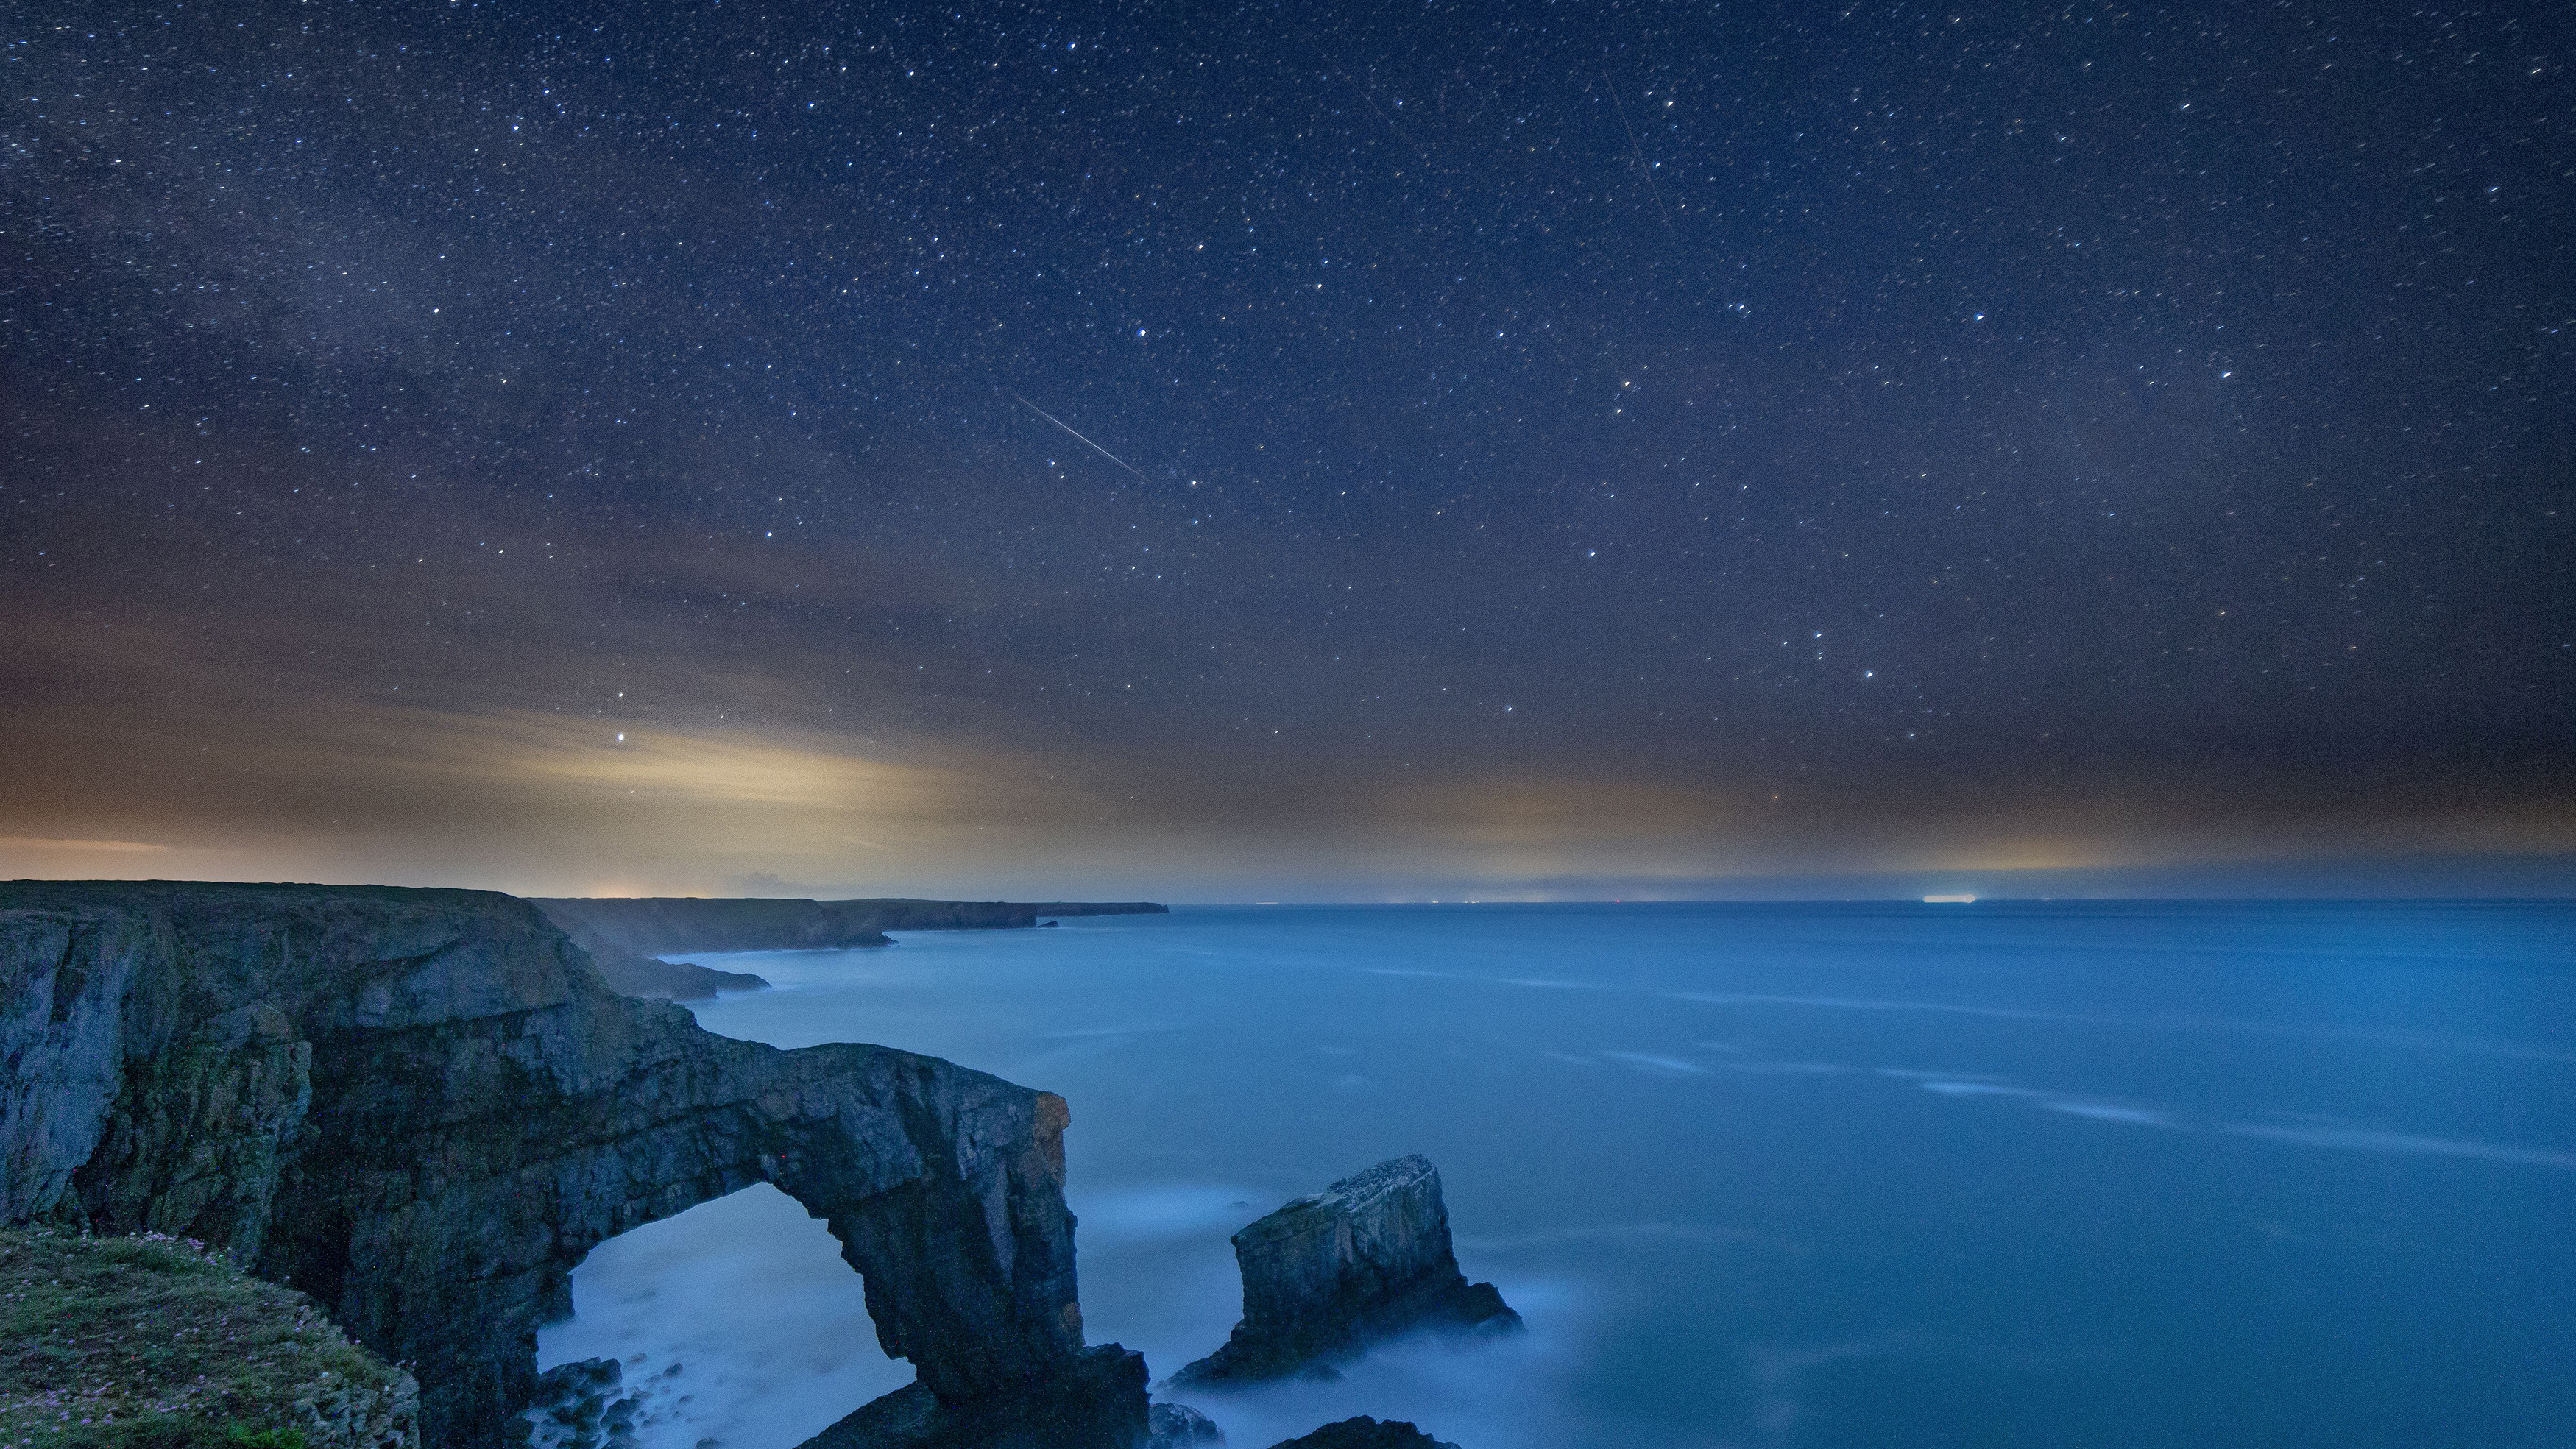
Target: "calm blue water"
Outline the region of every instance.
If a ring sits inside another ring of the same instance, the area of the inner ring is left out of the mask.
[[[2576,1442],[2576,908],[2566,904],[1982,904],[1209,909],[1020,932],[911,934],[897,950],[731,956],[781,987],[701,1007],[710,1030],[787,1046],[856,1039],[927,1051],[1063,1094],[1090,1337],[1145,1350],[1158,1378],[1220,1342],[1240,1306],[1226,1234],[1283,1201],[1387,1156],[1422,1150],[1440,1166],[1466,1271],[1499,1283],[1532,1332],[1496,1346],[1400,1345],[1338,1383],[1189,1398],[1250,1449],[1353,1412],[1412,1419],[1469,1449],[1708,1446],[2563,1446]],[[687,1361],[692,1400],[665,1391],[650,1443],[782,1449],[906,1373],[876,1353],[853,1280],[818,1225],[764,1187],[605,1244],[576,1275],[576,1319],[547,1333],[546,1361],[604,1352]]]

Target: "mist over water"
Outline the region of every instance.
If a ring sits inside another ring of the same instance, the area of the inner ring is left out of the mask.
[[[1384,1157],[1421,1150],[1441,1167],[1463,1268],[1500,1286],[1532,1331],[1501,1343],[1395,1345],[1336,1381],[1186,1397],[1250,1449],[1356,1412],[1411,1419],[1468,1449],[1747,1446],[2566,1445],[2576,1431],[2576,908],[2566,904],[2118,904],[1249,908],[1075,921],[1047,931],[906,934],[897,950],[691,957],[768,976],[780,988],[699,1006],[709,1030],[789,1046],[857,1039],[932,1053],[1062,1094],[1089,1337],[1144,1350],[1157,1380],[1220,1343],[1241,1306],[1227,1234],[1282,1202]],[[576,1317],[540,1338],[543,1363],[613,1353],[654,1384],[646,1446],[784,1449],[909,1373],[883,1357],[829,1236],[782,1195],[760,1187],[603,1244],[575,1274]]]

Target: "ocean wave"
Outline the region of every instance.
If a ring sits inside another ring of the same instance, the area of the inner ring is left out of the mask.
[[[2223,1129],[2236,1135],[2322,1148],[2394,1154],[2460,1157],[2568,1170],[2576,1168],[2576,1152],[2355,1128],[2299,1127],[2238,1123]]]

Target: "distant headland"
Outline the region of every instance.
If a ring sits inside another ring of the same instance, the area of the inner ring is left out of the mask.
[[[894,945],[889,931],[1031,928],[1045,918],[1168,913],[1168,905],[1148,902],[979,902],[889,898],[830,900],[780,898],[578,897],[530,899],[553,923],[589,951],[614,989],[629,995],[697,1000],[727,990],[759,989],[768,983],[758,976],[657,959],[675,953],[868,948]]]

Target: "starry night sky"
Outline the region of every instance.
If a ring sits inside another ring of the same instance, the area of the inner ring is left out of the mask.
[[[1697,4],[925,6],[33,3],[8,18],[0,137],[0,615],[0,873],[381,879],[554,891],[1092,893],[1210,899],[1740,891],[2227,879],[2296,864],[2316,880],[2576,879],[2576,14],[2563,5],[1864,6]]]

